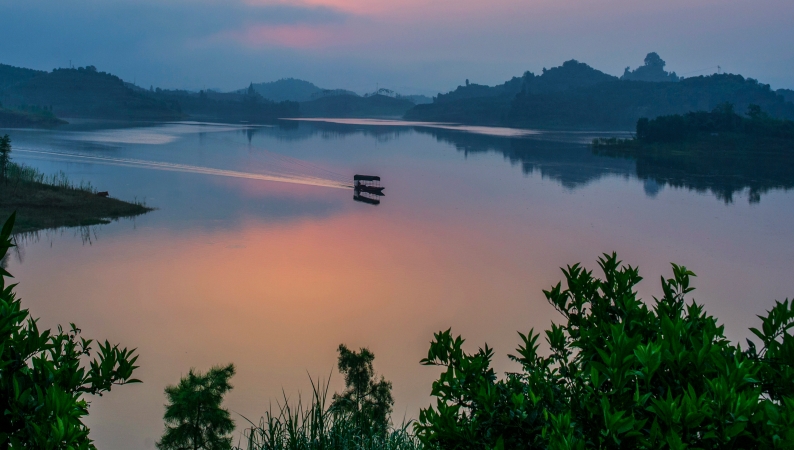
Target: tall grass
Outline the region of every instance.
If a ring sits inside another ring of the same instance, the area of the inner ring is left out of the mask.
[[[340,413],[331,409],[328,402],[328,383],[321,385],[312,381],[312,400],[305,406],[299,396],[296,404],[291,405],[285,394],[283,401],[266,412],[258,424],[248,421],[252,424],[244,433],[245,443],[237,450],[420,450],[422,446],[409,430],[409,423],[389,430],[384,434],[371,430],[360,430],[350,415]]]
[[[47,175],[36,168],[21,164],[11,162],[8,167],[7,178],[9,182],[14,183],[22,182],[25,183],[38,183],[61,188],[92,193],[96,193],[96,189],[88,182],[81,180],[79,184],[72,182],[62,170],[52,175]]]

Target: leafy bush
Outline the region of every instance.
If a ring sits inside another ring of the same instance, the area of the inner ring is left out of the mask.
[[[594,448],[641,449],[792,448],[794,441],[794,341],[790,332],[794,322],[794,304],[779,301],[763,320],[761,330],[751,329],[761,341],[760,351],[750,340],[746,351],[726,340],[723,327],[696,302],[686,303],[685,296],[693,290],[689,283],[694,273],[681,266],[673,265],[673,278],[661,280],[664,296],[649,306],[637,297],[634,287],[641,280],[637,268],[622,265],[614,253],[598,259],[605,279],[598,279],[578,264],[563,269],[568,288],[563,289],[559,283],[544,293],[548,301],[563,315],[565,321],[544,332],[550,355],[539,355],[539,333],[519,333],[522,343],[512,359],[521,364],[522,370],[499,380],[490,365],[494,352],[487,345],[471,355],[462,349],[464,340],[448,331],[437,333],[423,364],[446,367],[432,389],[437,406],[422,410],[416,428],[419,439],[426,445],[449,449],[520,448],[577,449]]]
[[[644,118],[638,120],[636,126],[636,133],[637,139],[643,142],[680,142],[694,138],[703,133],[717,134],[722,133],[741,133],[753,136],[773,137],[783,139],[794,139],[794,121],[774,119],[762,111],[758,105],[749,105],[747,113],[748,119],[735,113],[733,105],[729,103],[723,103],[710,112],[704,111],[696,111],[680,114],[659,116],[651,120]]]
[[[204,375],[191,369],[186,377],[182,378],[177,386],[168,386],[165,390],[169,402],[164,415],[166,428],[161,440],[155,445],[162,450],[179,450],[183,449],[206,450],[230,450],[232,441],[231,434],[234,429],[234,423],[228,410],[221,407],[224,395],[233,388],[228,380],[235,374],[235,367],[231,364],[224,367],[213,367]]]
[[[88,414],[88,403],[84,398],[84,394],[102,395],[116,385],[140,382],[132,378],[137,358],[134,350],[121,349],[107,341],[99,344],[92,360],[86,366],[83,361],[91,356],[93,342],[80,337],[80,329],[73,324],[67,332],[59,326],[56,332],[49,330],[40,331],[37,322],[21,304],[14,292],[15,284],[7,285],[5,278],[12,276],[4,269],[0,269],[0,449],[34,448],[39,449],[94,449],[93,443],[88,436],[89,430],[82,421]],[[14,220],[13,214],[6,222],[0,233],[0,257],[4,257],[12,244],[10,238]]]
[[[382,376],[378,379],[375,374],[373,366],[374,354],[366,348],[362,348],[358,353],[350,350],[342,343],[338,349],[339,354],[338,363],[339,371],[344,375],[346,390],[340,394],[334,394],[332,407],[337,413],[350,415],[353,422],[358,428],[380,434],[386,433],[389,423],[389,419],[394,401],[391,394],[392,384]]]

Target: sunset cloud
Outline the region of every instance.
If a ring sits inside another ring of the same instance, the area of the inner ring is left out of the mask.
[[[489,84],[500,83],[527,70],[536,72],[574,58],[618,76],[627,65],[639,65],[647,52],[656,51],[668,62],[668,68],[682,74],[718,64],[725,70],[756,78],[775,87],[794,88],[794,51],[781,43],[794,41],[794,2],[767,2],[762,6],[748,0],[677,0],[642,2],[631,0],[433,0],[0,0],[0,63],[44,69],[91,64],[130,80],[163,87],[236,89],[249,83],[288,77],[304,78],[326,87],[368,91],[378,84],[410,93],[433,94],[451,89],[465,81]]]
[[[262,24],[249,26],[241,31],[229,31],[218,34],[213,38],[220,40],[232,40],[251,48],[270,47],[280,47],[298,49],[316,49],[330,47],[344,43],[347,39],[348,33],[343,29],[337,26],[311,25],[305,24],[271,25]]]

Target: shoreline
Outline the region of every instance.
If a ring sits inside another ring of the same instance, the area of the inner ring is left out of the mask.
[[[8,183],[0,182],[0,217],[8,218],[15,210],[17,214],[14,230],[14,234],[33,232],[48,229],[106,224],[120,218],[134,217],[149,212],[155,209],[140,203],[132,203],[109,197],[104,197],[86,190],[48,184],[32,181],[18,181],[8,180]]]

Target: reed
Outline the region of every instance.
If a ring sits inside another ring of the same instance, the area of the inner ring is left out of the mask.
[[[369,429],[360,429],[350,415],[332,409],[328,400],[328,382],[324,383],[312,381],[312,397],[309,403],[305,405],[299,395],[297,402],[291,403],[286,396],[267,412],[257,425],[246,418],[251,426],[243,432],[244,441],[237,450],[417,450],[423,448],[413,434],[409,431],[410,421],[398,427],[392,427],[384,433]]]
[[[96,193],[96,189],[87,181],[81,180],[79,184],[72,182],[64,172],[60,171],[51,175],[47,175],[36,168],[21,164],[10,162],[8,168],[8,181],[12,183],[38,183],[64,189],[87,192],[92,194]]]

